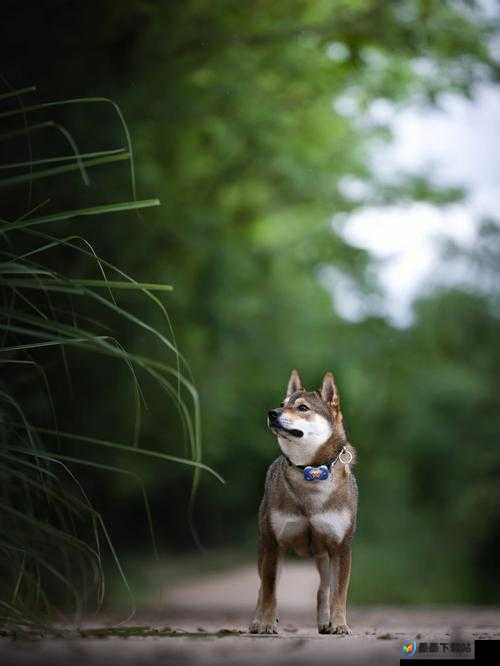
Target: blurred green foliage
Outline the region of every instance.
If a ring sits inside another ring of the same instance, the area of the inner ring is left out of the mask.
[[[369,115],[373,104],[384,100],[395,106],[439,104],[440,95],[451,92],[471,97],[477,81],[498,79],[499,69],[487,46],[498,27],[481,14],[479,3],[438,0],[364,0],[200,3],[193,0],[158,3],[141,0],[106,2],[5,2],[0,32],[5,76],[17,86],[36,82],[43,98],[100,95],[116,98],[125,110],[134,140],[138,185],[142,194],[160,196],[163,206],[138,224],[125,221],[111,227],[89,220],[86,233],[102,255],[141,280],[175,284],[168,303],[180,347],[190,363],[201,396],[204,458],[227,478],[224,488],[204,476],[197,496],[195,518],[202,541],[212,547],[253,543],[255,519],[266,467],[278,452],[265,424],[266,409],[279,403],[290,368],[299,367],[310,386],[329,368],[336,373],[352,441],[359,449],[360,517],[352,593],[358,602],[500,601],[496,561],[500,540],[498,472],[500,468],[498,442],[500,403],[496,386],[500,363],[498,301],[469,289],[430,293],[417,304],[414,325],[400,330],[378,316],[353,324],[340,319],[320,276],[327,265],[347,274],[367,298],[377,297],[376,273],[365,252],[348,244],[339,233],[342,216],[364,206],[420,200],[440,205],[460,198],[460,190],[440,187],[423,173],[402,173],[389,180],[374,171],[372,157],[391,137],[390,128]],[[77,410],[62,387],[59,399],[67,403],[62,417],[99,436],[130,437],[123,415],[131,408],[129,390],[106,365],[77,359],[77,390],[84,398],[100,387],[99,402],[81,401]],[[189,471],[142,462],[138,469],[148,482],[165,551],[193,548],[186,515],[190,484]],[[99,496],[119,541],[133,549],[143,549],[147,533],[135,527],[141,509],[129,483],[96,474],[86,481]],[[73,176],[67,176],[52,206],[116,201],[123,193],[126,176],[119,165],[94,178],[87,193]],[[157,394],[145,392],[152,414],[143,421],[142,440],[146,446],[184,453],[177,415]],[[121,139],[105,108],[96,113],[90,137],[88,119],[57,113],[78,138],[80,151],[119,148]],[[464,257],[494,284],[499,265],[497,226],[484,225],[488,240],[477,244],[479,256]],[[47,135],[32,137],[34,155],[58,154],[57,139]],[[125,326],[116,333],[133,350],[140,342]],[[350,195],[345,180],[361,181],[363,196]],[[92,277],[90,265],[77,264],[65,268]],[[30,194],[36,202],[44,196],[36,182]],[[140,313],[158,325],[153,310]],[[450,248],[442,261],[452,261]]]

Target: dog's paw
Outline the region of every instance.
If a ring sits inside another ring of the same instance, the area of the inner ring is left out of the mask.
[[[250,625],[249,628],[249,633],[255,634],[260,633],[260,631],[261,623],[257,620],[253,620]]]
[[[270,623],[262,622],[254,619],[250,625],[249,629],[249,633],[256,634],[278,634],[278,629],[277,622]]]
[[[331,632],[331,623],[319,624],[318,627],[318,633],[321,634],[330,634]]]
[[[348,635],[352,633],[350,627],[346,624],[337,624],[339,625],[335,625],[331,626],[330,631],[331,634],[340,635]]]

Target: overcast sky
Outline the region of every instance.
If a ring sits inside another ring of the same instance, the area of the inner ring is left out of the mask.
[[[464,185],[468,193],[464,203],[443,208],[424,204],[362,210],[349,217],[343,228],[343,233],[350,242],[368,249],[380,261],[379,276],[385,292],[382,309],[396,324],[405,325],[411,321],[411,301],[438,268],[439,244],[437,236],[447,236],[472,244],[478,219],[485,215],[500,217],[500,90],[488,83],[477,88],[473,102],[454,96],[446,96],[441,103],[441,110],[411,110],[395,115],[391,120],[395,137],[394,143],[377,155],[378,165],[388,176],[402,170],[433,170],[436,183]],[[336,307],[343,316],[358,320],[364,311],[364,306],[349,283],[338,276],[333,290]],[[390,108],[381,108],[375,111],[382,114],[390,114]],[[357,183],[346,183],[354,189]]]

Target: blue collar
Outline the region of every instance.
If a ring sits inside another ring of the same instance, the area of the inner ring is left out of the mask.
[[[324,463],[318,466],[304,465],[296,465],[285,455],[283,455],[289,466],[294,467],[303,471],[304,479],[308,481],[320,481],[327,480],[329,477],[333,467],[339,459],[341,455],[345,450],[345,446],[344,445],[336,457],[330,459]]]

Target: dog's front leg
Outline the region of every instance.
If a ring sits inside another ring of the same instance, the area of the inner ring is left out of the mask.
[[[316,555],[315,559],[320,579],[317,594],[317,618],[318,630],[320,634],[330,633],[330,610],[329,606],[331,571],[330,555],[326,552]]]
[[[351,630],[347,624],[346,615],[346,610],[347,596],[350,578],[351,564],[351,550],[350,546],[342,546],[340,549],[332,554],[332,570],[331,593],[330,609],[331,615],[331,627],[330,632],[333,634],[350,634]]]
[[[277,610],[276,588],[279,571],[280,559],[280,552],[277,544],[269,544],[262,549],[259,559],[259,573],[261,580],[257,605],[254,618],[249,629],[251,633],[274,634],[278,633],[276,610]]]

